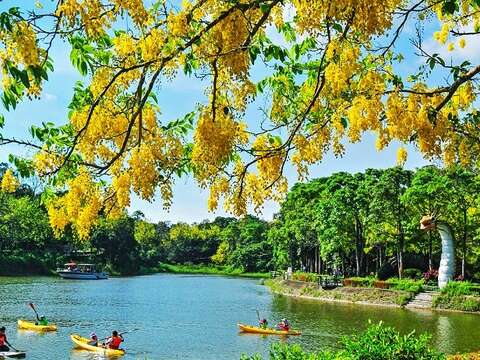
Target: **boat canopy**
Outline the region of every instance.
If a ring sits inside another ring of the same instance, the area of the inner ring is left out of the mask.
[[[69,262],[71,263],[66,263],[65,266],[74,266],[78,265],[74,262]]]

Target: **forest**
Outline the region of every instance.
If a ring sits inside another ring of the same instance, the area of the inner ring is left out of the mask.
[[[157,270],[161,264],[172,264],[209,267],[242,273],[285,270],[289,265],[298,270],[328,274],[337,273],[347,276],[377,274],[381,277],[401,276],[412,271],[422,272],[438,268],[440,253],[440,240],[436,231],[420,231],[419,221],[423,215],[430,214],[446,222],[452,227],[456,242],[458,279],[479,279],[480,234],[479,230],[480,214],[478,210],[478,175],[458,167],[445,170],[430,165],[413,171],[397,167],[386,169],[369,169],[362,173],[353,174],[342,172],[294,185],[282,203],[279,213],[269,222],[250,215],[238,219],[221,217],[195,224],[162,222],[150,223],[141,212],[137,211],[114,220],[100,217],[89,238],[80,238],[71,230],[55,235],[51,227],[41,191],[24,183],[13,193],[1,192],[0,237],[0,274],[48,273],[67,260],[96,261],[114,274],[138,274]],[[0,171],[5,174],[8,165],[2,164]]]

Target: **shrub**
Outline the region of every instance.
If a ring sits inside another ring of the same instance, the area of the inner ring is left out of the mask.
[[[373,286],[376,288],[384,289],[388,289],[390,286],[390,285],[387,281],[383,281],[378,280],[374,281]]]
[[[406,305],[411,301],[413,297],[412,293],[405,293],[407,294],[402,294],[397,297],[396,302],[398,305],[402,306]]]
[[[454,296],[469,295],[473,294],[475,292],[473,284],[467,281],[449,281],[446,286],[441,290],[442,294],[446,294],[450,296]]]
[[[368,329],[361,334],[345,338],[341,341],[344,349],[336,353],[325,351],[314,353],[308,353],[302,350],[300,346],[295,344],[291,345],[280,343],[276,343],[272,344],[269,355],[269,360],[418,360],[445,360],[445,355],[433,349],[429,345],[430,336],[426,335],[416,336],[414,332],[407,335],[402,335],[392,328],[379,323],[375,325],[370,325]],[[262,360],[261,355],[255,355],[251,357],[243,355],[240,360]]]
[[[406,279],[407,278],[418,280],[422,278],[423,276],[422,271],[418,269],[414,268],[408,268],[403,271],[403,275]]]
[[[429,346],[430,336],[425,334],[418,336],[413,332],[406,335],[399,334],[393,327],[388,327],[380,323],[371,326],[362,334],[344,338],[342,342],[345,348],[342,359],[363,360],[413,360],[417,359],[430,360],[445,359],[445,355],[433,349]]]
[[[373,277],[368,277],[364,278],[360,277],[350,277],[352,278],[347,278],[343,280],[343,285],[349,287],[373,287],[375,280]]]
[[[269,359],[274,360],[332,360],[341,359],[335,354],[327,351],[316,353],[307,353],[297,344],[290,345],[281,343],[272,343],[269,354]],[[263,360],[259,354],[249,357],[245,355],[242,355],[241,360]]]
[[[423,274],[423,276],[425,283],[430,284],[428,283],[436,282],[438,279],[438,270],[433,269],[429,269],[428,271]]]
[[[390,289],[405,291],[411,292],[414,293],[418,293],[423,290],[424,281],[423,280],[401,279],[390,279],[386,281],[390,285]]]
[[[480,298],[471,296],[464,295],[460,295],[454,296],[447,294],[441,294],[433,299],[433,306],[436,308],[455,310],[473,312],[480,312]]]
[[[307,282],[317,282],[318,280],[318,274],[314,273],[302,272],[294,272],[292,275],[292,280],[302,281]]]
[[[387,262],[382,265],[377,274],[377,278],[380,280],[386,280],[391,277],[396,275],[395,274],[397,273],[397,269],[392,266],[389,262]]]

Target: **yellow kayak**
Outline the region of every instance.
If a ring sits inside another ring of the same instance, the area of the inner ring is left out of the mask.
[[[125,350],[119,349],[111,349],[98,346],[89,345],[88,343],[90,339],[82,337],[78,335],[74,334],[73,333],[70,337],[72,342],[79,348],[89,351],[101,353],[107,356],[122,356],[125,354]]]
[[[18,328],[21,329],[26,330],[43,331],[47,332],[48,331],[56,331],[58,327],[54,324],[46,325],[37,325],[33,322],[29,322],[24,320],[18,320]]]
[[[301,332],[297,330],[291,330],[287,331],[277,330],[272,328],[268,328],[264,329],[259,327],[242,324],[239,323],[238,325],[241,331],[247,333],[252,333],[268,335],[301,335]]]

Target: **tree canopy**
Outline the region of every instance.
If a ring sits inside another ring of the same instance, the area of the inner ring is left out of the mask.
[[[452,51],[478,42],[480,31],[480,3],[476,0],[344,0],[340,1],[266,0],[185,0],[181,2],[129,0],[57,0],[32,2],[0,12],[0,62],[3,88],[1,96],[5,110],[12,109],[26,98],[38,97],[56,63],[50,52],[53,42],[68,41],[71,61],[84,79],[73,88],[68,119],[58,124],[47,123],[31,128],[32,140],[2,137],[1,144],[18,143],[37,150],[32,159],[11,158],[23,176],[36,172],[52,186],[68,190],[50,198],[48,209],[51,224],[57,234],[71,224],[82,238],[86,238],[102,212],[116,219],[129,204],[131,191],[150,201],[158,189],[167,208],[172,200],[172,185],[176,177],[190,171],[199,184],[210,191],[209,208],[216,209],[221,198],[226,209],[236,215],[245,214],[250,203],[257,211],[266,200],[283,198],[289,186],[283,172],[287,161],[295,165],[301,178],[307,175],[309,166],[320,161],[330,148],[338,156],[343,155],[345,141],[357,142],[367,130],[377,134],[377,148],[382,149],[394,140],[413,144],[428,158],[443,158],[446,164],[477,165],[479,152],[477,97],[480,66],[471,59],[450,58],[431,52],[424,43],[431,38]],[[157,101],[162,92],[159,86],[181,74],[205,80],[208,99],[171,122],[162,117]],[[247,121],[246,112],[253,99],[265,98],[253,121]],[[407,155],[403,146],[398,153],[399,162],[403,164]],[[262,79],[256,79],[252,74],[254,68],[262,69]]]

